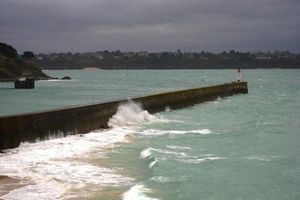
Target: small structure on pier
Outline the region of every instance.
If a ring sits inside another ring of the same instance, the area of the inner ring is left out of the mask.
[[[25,77],[27,78],[23,77],[25,78],[21,78],[15,81],[15,89],[33,89],[35,86],[35,82],[34,78],[30,77]]]
[[[238,83],[241,82],[241,72],[240,68],[238,68],[237,73],[237,81]]]

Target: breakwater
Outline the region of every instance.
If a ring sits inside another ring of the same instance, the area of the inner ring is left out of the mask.
[[[0,150],[3,149],[18,147],[21,142],[28,141],[36,141],[36,139],[47,139],[54,135],[60,135],[81,134],[89,132],[96,129],[107,128],[107,122],[116,112],[119,105],[128,101],[125,99],[121,100],[87,105],[51,110],[38,112],[0,117]],[[233,82],[225,84],[207,87],[176,91],[157,94],[139,97],[131,98],[131,100],[140,104],[145,109],[152,113],[163,111],[168,107],[171,109],[176,109],[215,99],[219,97],[229,96],[240,93],[248,93],[247,82]]]

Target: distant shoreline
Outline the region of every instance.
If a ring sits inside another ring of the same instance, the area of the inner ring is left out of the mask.
[[[83,69],[79,68],[48,68],[42,69],[43,71],[50,70],[80,70],[84,71],[105,70],[111,70],[109,71],[117,70],[115,71],[122,70],[236,70],[237,68],[237,67],[235,68],[173,68],[175,69],[170,68],[166,69],[166,68],[159,69],[153,68],[116,68],[112,69],[106,68],[98,68],[91,70],[84,68]],[[270,68],[271,67],[261,68],[242,68],[240,69],[249,70],[265,69],[268,70],[279,69],[283,70],[300,69],[300,66],[296,68],[294,67],[281,67],[283,68],[278,67]],[[1,83],[1,79],[0,81]]]
[[[80,53],[62,53],[40,54],[36,55],[35,61],[36,65],[43,69],[85,69],[83,68],[94,69],[146,69],[234,69],[238,68],[245,69],[271,68],[300,69],[300,54],[287,51],[261,52],[241,52],[235,51],[216,53],[201,51],[203,52],[183,52],[179,50],[175,52],[167,52],[153,53],[145,51],[136,52],[104,51]]]

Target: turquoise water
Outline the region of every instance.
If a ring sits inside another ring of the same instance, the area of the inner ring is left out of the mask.
[[[93,132],[82,136],[70,136],[32,144],[24,143],[19,148],[0,154],[0,174],[19,178],[32,184],[12,191],[2,199],[36,199],[36,195],[41,199],[106,199],[143,200],[148,199],[173,200],[261,200],[269,199],[280,200],[284,199],[295,200],[300,199],[300,103],[300,70],[243,70],[243,79],[248,82],[249,94],[229,97],[179,110],[173,110],[151,115],[144,111],[133,112],[135,104],[121,106],[111,130]],[[47,71],[49,75],[61,77],[67,75],[73,76],[74,81],[38,82],[35,90],[11,90],[9,84],[0,83],[0,111],[2,115],[35,110],[102,101],[113,99],[179,89],[229,82],[235,78],[235,70],[180,70],[171,71]]]
[[[0,115],[4,115],[43,110],[48,109],[59,108],[67,106],[99,102],[148,94],[152,93],[189,88],[222,83],[235,79],[235,71],[230,70],[226,71],[220,71],[216,70],[212,71],[208,70],[199,71],[195,70],[119,70],[115,71],[101,70],[90,71],[76,70],[53,70],[44,72],[53,77],[71,76],[74,79],[70,81],[36,81],[36,86],[34,90],[29,90],[23,89],[17,90],[13,89],[14,83],[0,83]]]

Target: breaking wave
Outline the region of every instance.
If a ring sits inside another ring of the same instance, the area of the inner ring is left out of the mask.
[[[140,153],[140,159],[148,159],[150,163],[149,164],[149,169],[152,169],[158,162],[158,161],[154,155],[153,155],[152,151],[155,150],[157,149],[155,149],[150,147],[145,149]]]
[[[143,131],[139,134],[143,135],[148,136],[157,136],[170,134],[171,135],[176,135],[193,134],[208,135],[213,133],[212,131],[208,129],[190,130],[186,131],[176,130],[161,130],[153,129],[149,129],[144,131]]]
[[[96,131],[83,135],[74,135],[63,138],[53,139],[35,143],[23,143],[16,149],[7,150],[0,154],[0,174],[5,175],[23,180],[28,180],[28,185],[14,190],[1,198],[7,199],[25,199],[31,199],[35,198],[42,199],[54,199],[66,194],[70,188],[76,187],[79,185],[93,184],[102,186],[127,185],[132,183],[132,178],[119,175],[116,170],[94,165],[82,159],[86,157],[90,157],[92,152],[97,151],[97,156],[102,157],[101,150],[105,154],[105,148],[110,148],[115,147],[117,143],[126,141],[125,137],[129,130],[117,128],[106,131]]]
[[[143,185],[142,184],[138,184],[133,186],[132,186],[128,191],[123,194],[123,200],[159,200],[156,198],[154,198],[147,196],[147,193],[151,193],[151,190],[147,188]]]
[[[120,143],[127,142],[127,136],[138,131],[138,125],[141,123],[152,122],[161,120],[145,111],[139,104],[129,101],[118,107],[117,113],[109,120],[108,124],[111,128],[107,130],[100,130],[81,135],[70,135],[66,137],[54,138],[56,137],[49,137],[50,140],[38,141],[35,143],[22,143],[18,148],[7,150],[3,153],[0,153],[0,174],[28,181],[27,185],[11,191],[1,198],[8,199],[31,199],[36,198],[44,200],[47,199],[58,199],[67,196],[70,188],[83,187],[87,185],[107,186],[132,185],[134,179],[120,175],[115,169],[111,169],[95,165],[87,161],[90,157],[105,158],[106,149],[110,149],[116,147]],[[125,199],[136,192],[140,193],[144,187],[137,186],[124,195]],[[158,161],[152,159],[149,167],[152,168]]]
[[[125,103],[120,105],[117,110],[117,113],[109,119],[108,126],[111,127],[121,127],[131,125],[138,123],[149,122],[153,121],[157,119],[156,117],[148,113],[148,111],[142,109],[141,105],[136,103],[132,101],[129,101]]]
[[[192,150],[190,149],[192,148],[186,147],[167,145],[166,147],[169,149],[158,149],[150,147],[147,148],[143,150],[140,154],[140,159],[145,159],[150,161],[149,167],[150,169],[156,164],[160,161],[170,160],[174,160],[178,162],[185,163],[194,164],[198,164],[207,161],[223,160],[228,158],[223,157],[219,157],[212,154],[205,154],[194,156],[196,155],[190,155],[188,151]]]

